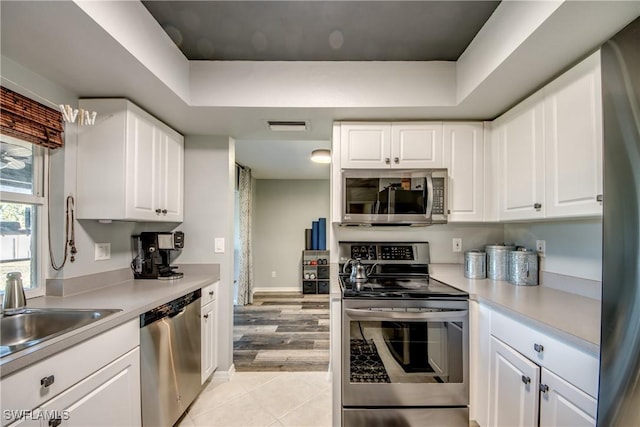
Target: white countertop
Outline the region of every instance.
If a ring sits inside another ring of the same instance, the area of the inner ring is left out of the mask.
[[[485,279],[468,279],[464,277],[464,269],[462,264],[430,264],[430,277],[469,293],[472,300],[487,304],[536,327],[560,336],[576,346],[592,353],[599,353],[600,336],[601,301],[566,292],[541,286],[517,286],[505,281],[497,281]]]
[[[184,272],[184,278],[172,280],[131,280],[92,291],[64,297],[46,296],[27,300],[27,308],[62,308],[85,309],[119,309],[123,310],[91,324],[4,357],[0,361],[0,377],[6,376],[22,368],[132,319],[149,310],[216,281],[220,278],[219,267],[216,263],[207,265],[182,265],[180,270]]]

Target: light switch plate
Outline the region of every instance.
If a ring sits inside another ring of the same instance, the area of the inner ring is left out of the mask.
[[[537,240],[536,243],[536,249],[540,257],[545,257],[546,251],[546,241],[544,240]]]
[[[224,253],[225,239],[223,238],[215,238],[214,243],[214,252],[217,253]]]
[[[111,259],[111,244],[109,243],[95,243],[95,247],[94,258],[96,261],[103,260],[107,260]]]
[[[462,250],[462,239],[460,238],[453,238],[452,240],[453,252],[461,252]]]

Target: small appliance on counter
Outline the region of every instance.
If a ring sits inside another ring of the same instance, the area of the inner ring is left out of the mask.
[[[171,251],[183,249],[184,245],[184,233],[179,231],[174,232],[142,232],[138,235],[132,236],[136,255],[131,264],[135,279],[174,279],[183,277],[183,273],[175,271],[178,267],[170,265],[171,255]]]

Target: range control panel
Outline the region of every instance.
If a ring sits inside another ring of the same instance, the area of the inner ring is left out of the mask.
[[[380,246],[380,259],[385,260],[397,260],[412,261],[415,259],[413,250],[413,246],[388,246]]]

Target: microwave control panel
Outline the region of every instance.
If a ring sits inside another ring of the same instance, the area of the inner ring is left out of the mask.
[[[432,178],[433,188],[433,192],[432,196],[433,200],[432,211],[432,215],[445,215],[445,187],[444,178]]]

